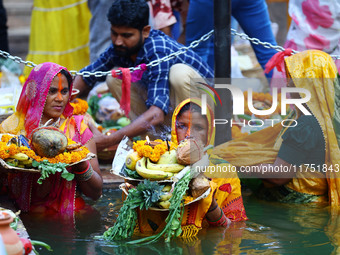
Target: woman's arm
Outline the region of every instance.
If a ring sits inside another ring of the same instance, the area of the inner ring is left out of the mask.
[[[209,224],[213,226],[221,226],[228,227],[231,222],[231,220],[227,217],[219,206],[215,198],[214,197],[210,207],[209,208],[207,213],[206,214],[206,218]]]
[[[97,158],[95,158],[88,161],[82,162],[76,165],[72,170],[73,173],[75,173],[77,181],[77,186],[78,184],[83,194],[90,198],[94,200],[97,200],[102,194],[102,188],[103,182]],[[90,139],[86,144],[85,146],[89,149],[89,151],[95,154],[96,154],[96,147],[94,139]],[[86,179],[88,178],[81,178],[85,175],[83,174],[78,174],[83,172],[89,167],[88,162],[89,162],[93,170],[93,172],[91,176],[87,181]]]

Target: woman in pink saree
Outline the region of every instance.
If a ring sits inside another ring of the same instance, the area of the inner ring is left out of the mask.
[[[15,113],[6,119],[0,126],[0,133],[9,133],[17,135],[21,134],[29,137],[34,129],[45,124],[52,119],[52,123],[64,132],[68,138],[85,146],[93,153],[96,154],[96,147],[90,130],[83,120],[83,116],[73,116],[73,109],[70,104],[70,100],[72,89],[72,79],[71,75],[66,68],[54,63],[47,62],[36,66],[31,72],[26,82],[23,87]],[[81,209],[84,205],[82,198],[76,199],[76,194],[80,191],[85,195],[94,200],[98,199],[101,195],[102,189],[102,179],[97,159],[90,159],[92,160],[82,162],[72,167],[69,171],[75,174],[75,177],[71,182],[61,178],[61,173],[57,173],[44,180],[42,184],[36,184],[40,174],[28,173],[21,173],[9,174],[7,180],[8,189],[11,197],[15,202],[19,209],[26,212],[73,214],[76,209]]]

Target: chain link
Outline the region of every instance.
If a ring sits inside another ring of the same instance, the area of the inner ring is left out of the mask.
[[[242,39],[250,41],[254,44],[257,45],[261,45],[266,48],[270,48],[274,49],[278,51],[283,51],[286,50],[282,47],[277,45],[272,45],[271,43],[267,42],[263,42],[261,41],[257,38],[252,38],[247,35],[248,34],[243,33],[239,33],[234,29],[231,28],[231,34],[234,35],[238,36]],[[295,54],[299,52],[294,50],[292,52]]]
[[[204,35],[199,39],[192,42],[189,46],[185,47],[181,47],[178,51],[159,59],[152,61],[145,66],[149,67],[154,67],[158,65],[163,62],[168,61],[184,53],[190,49],[197,47],[200,43],[209,39],[213,34],[215,30],[211,30],[211,31]],[[239,33],[234,29],[231,28],[231,34],[234,35],[239,36],[241,39],[249,41],[256,45],[261,45],[265,48],[270,48],[274,49],[278,51],[283,51],[285,50],[282,46],[274,45],[268,42],[262,42],[257,38],[253,38],[244,33]],[[111,71],[105,71],[90,72],[86,71],[82,72],[71,70],[70,73],[74,76],[78,75],[80,76],[87,77],[94,76],[98,78],[103,76],[112,75]],[[30,61],[24,61],[19,57],[11,55],[7,52],[0,50],[0,56],[10,59],[17,63],[25,65],[32,68],[36,66],[36,64]],[[128,69],[132,72],[136,70],[140,70],[139,66],[135,67],[131,67]],[[336,55],[329,55],[333,58],[339,60],[340,56]],[[115,70],[117,75],[121,75],[121,70]],[[293,54],[299,53],[297,50],[292,50]]]
[[[36,66],[37,65],[30,61],[25,61],[23,60],[19,57],[15,56],[15,57],[11,55],[7,52],[0,50],[0,56],[2,56],[2,57],[10,59],[17,63],[26,65],[27,66],[32,68]]]
[[[278,51],[283,51],[286,49],[282,47],[277,45],[272,45],[271,43],[267,42],[263,42],[261,41],[257,38],[252,38],[247,35],[248,34],[242,33],[238,33],[235,29],[231,29],[231,34],[234,35],[238,36],[242,39],[251,41],[252,43],[257,45],[261,45],[266,48],[272,48]],[[329,55],[333,58],[337,60],[339,60],[340,58],[340,56],[338,55]],[[292,49],[293,54],[296,54],[300,52]]]

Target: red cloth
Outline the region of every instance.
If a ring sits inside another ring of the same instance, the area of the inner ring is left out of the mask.
[[[141,79],[144,72],[147,68],[146,64],[143,64],[139,65],[140,69],[135,70],[131,75],[131,73],[129,68],[118,68],[118,70],[120,70],[122,74],[121,75],[117,75],[116,70],[111,70],[112,77],[122,79],[122,93],[120,103],[120,107],[124,112],[127,117],[128,117],[130,110],[130,104],[131,86],[131,82],[136,82],[140,80]]]
[[[127,117],[128,117],[130,110],[130,103],[131,85],[131,73],[129,69],[127,68],[119,68],[119,69],[122,73],[122,93],[120,102],[120,106],[121,108],[124,112]]]
[[[288,48],[283,51],[279,52],[272,56],[272,57],[267,63],[265,66],[265,73],[269,73],[275,66],[279,72],[284,72],[284,57],[287,56],[291,56],[292,54],[293,49]]]

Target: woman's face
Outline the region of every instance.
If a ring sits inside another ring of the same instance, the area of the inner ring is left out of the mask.
[[[56,120],[58,118],[62,115],[67,104],[69,99],[69,87],[68,82],[66,76],[60,73],[53,78],[53,79],[47,96],[42,119],[43,123],[52,118]]]
[[[187,138],[191,137],[201,141],[204,145],[207,145],[207,140],[208,126],[207,119],[197,112],[191,112],[190,110],[186,110],[180,117],[177,118],[176,125],[178,143],[186,138]]]

